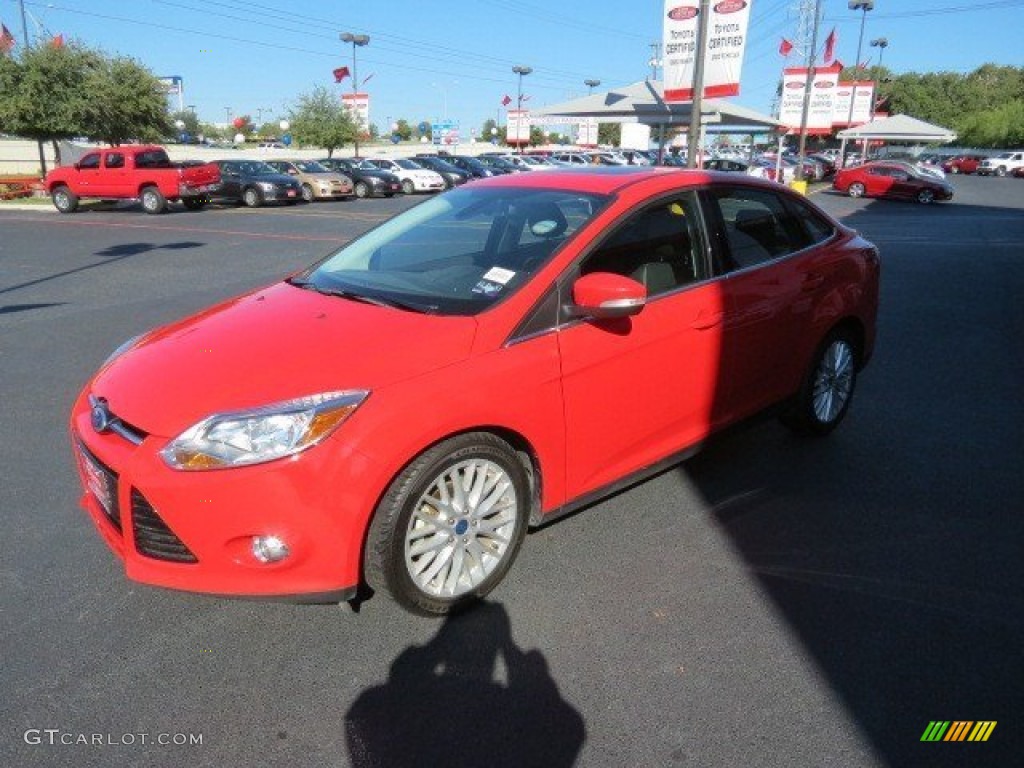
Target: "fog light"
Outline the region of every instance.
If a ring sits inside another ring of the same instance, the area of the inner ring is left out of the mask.
[[[286,558],[289,554],[289,549],[283,540],[277,536],[253,536],[251,550],[254,557],[262,563],[274,563]]]

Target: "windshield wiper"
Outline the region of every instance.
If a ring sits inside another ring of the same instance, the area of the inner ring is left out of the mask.
[[[421,305],[388,298],[389,299],[371,296],[348,290],[337,288],[330,288],[319,286],[312,281],[296,278],[292,278],[286,282],[300,288],[314,291],[322,295],[343,298],[380,307],[395,308],[419,313],[430,314],[437,313],[438,305]]]

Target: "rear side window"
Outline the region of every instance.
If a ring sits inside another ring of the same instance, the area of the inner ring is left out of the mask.
[[[801,201],[787,198],[786,203],[803,228],[809,239],[809,244],[815,245],[831,238],[836,233],[833,223],[806,204]]]
[[[744,187],[711,188],[709,198],[713,216],[716,212],[720,219],[720,244],[724,251],[724,268],[728,271],[750,268],[808,247],[812,242],[811,236],[781,197],[773,191]]]

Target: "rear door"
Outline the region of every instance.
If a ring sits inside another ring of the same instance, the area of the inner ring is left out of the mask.
[[[131,183],[130,170],[128,164],[133,160],[120,150],[108,150],[103,153],[102,170],[98,175],[94,193],[100,196],[106,195],[115,198],[131,197],[134,193]]]

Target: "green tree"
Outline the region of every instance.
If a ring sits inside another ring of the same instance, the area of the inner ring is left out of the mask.
[[[168,110],[166,96],[158,79],[134,59],[123,57],[107,58],[101,57],[97,65],[89,69],[85,82],[85,98],[84,121],[81,133],[92,139],[116,145],[131,139],[146,141],[158,141],[175,132]]]
[[[409,141],[412,137],[412,127],[407,119],[401,118],[396,121],[397,127],[393,133],[397,134],[402,141]]]
[[[621,142],[621,125],[616,123],[600,123],[598,126],[598,143],[602,145],[618,146]]]
[[[356,124],[342,105],[325,86],[317,86],[312,93],[301,95],[296,108],[289,114],[290,130],[295,140],[303,144],[321,147],[327,151],[328,157],[332,157],[333,151],[354,140],[357,134]]]
[[[59,159],[58,140],[82,136],[116,144],[131,138],[156,141],[174,131],[167,109],[166,98],[156,78],[136,61],[122,57],[111,57],[74,41],[60,47],[44,46],[21,50],[17,57],[0,56],[0,123],[6,132],[40,141],[51,141]]]
[[[177,124],[180,120],[185,126],[180,130],[185,132],[194,137],[201,133],[200,122],[195,113],[190,110],[175,112],[170,115],[170,120],[178,133]]]

